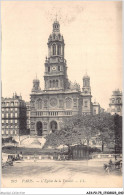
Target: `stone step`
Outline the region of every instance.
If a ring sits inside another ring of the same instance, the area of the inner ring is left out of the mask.
[[[44,140],[46,139],[42,137],[40,138],[36,136],[37,137],[29,137],[25,139],[20,142],[20,146],[33,147],[31,148],[35,147],[33,148],[40,148],[38,147],[42,148],[44,145],[46,140]]]

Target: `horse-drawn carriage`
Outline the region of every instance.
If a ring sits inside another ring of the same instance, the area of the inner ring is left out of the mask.
[[[110,172],[119,171],[121,172],[122,170],[122,160],[117,160],[114,162],[113,163],[111,159],[109,162],[109,163],[104,164],[104,168],[105,172],[109,174]]]
[[[22,153],[18,154],[14,155],[15,154],[11,155],[8,155],[8,157],[6,161],[7,162],[3,162],[3,159],[2,162],[2,168],[6,167],[7,166],[13,166],[13,162],[16,161],[22,161],[23,159]]]
[[[12,166],[13,166],[14,156],[12,155],[8,155],[8,157],[6,163],[5,162],[3,167],[5,166],[9,166],[7,165]]]

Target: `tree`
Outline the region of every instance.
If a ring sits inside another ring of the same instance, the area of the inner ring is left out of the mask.
[[[115,155],[117,153],[121,153],[122,151],[122,116],[120,116],[117,114],[115,114],[114,117],[114,134],[115,138],[114,136],[115,146]]]
[[[104,152],[104,145],[108,145],[108,142],[109,144],[111,138],[113,137],[114,133],[114,121],[113,116],[107,113],[101,113],[103,114],[95,115],[93,118],[91,125],[92,129],[94,128],[97,129],[98,133],[96,135],[96,139],[100,141],[101,141],[102,145],[102,152]]]
[[[102,151],[104,151],[104,146],[107,145],[108,147],[110,142],[114,144],[115,144],[115,153],[118,147],[122,147],[122,140],[121,142],[122,134],[122,117],[115,115],[116,116],[111,115],[108,113],[101,113],[103,114],[93,115],[85,115],[87,116],[80,115],[76,115],[69,118],[65,118],[62,129],[59,131],[54,132],[47,136],[47,140],[45,146],[49,146],[47,145],[54,146],[65,145],[69,146],[75,144],[85,144],[89,147],[89,141],[93,138],[91,137],[95,137],[96,141],[101,141],[102,145]]]
[[[116,114],[115,115],[111,115],[107,113],[102,113],[104,114],[96,115],[95,117],[96,119],[94,120],[95,124],[95,128],[99,129],[99,133],[97,137],[100,141],[101,139],[102,145],[102,151],[104,151],[104,146],[105,144],[108,145],[111,143],[114,145],[115,149],[115,153],[119,152],[120,151],[121,153],[122,149],[122,117]]]
[[[66,118],[64,121],[62,129],[59,131],[57,131],[48,135],[46,139],[47,139],[45,146],[45,147],[50,146],[67,145],[69,147],[70,145],[79,144],[85,144],[89,145],[89,140],[91,139],[92,133],[89,120],[90,121],[92,117],[90,115],[86,117],[87,116],[83,116],[77,115],[70,118]]]
[[[73,128],[80,129],[81,134],[83,137],[83,138],[87,140],[87,144],[88,146],[89,140],[91,140],[95,135],[97,142],[98,140],[102,142],[102,151],[104,151],[104,145],[108,143],[109,143],[111,137],[114,131],[113,132],[114,126],[114,121],[113,116],[107,113],[104,113],[100,115],[90,115],[82,116],[76,115],[78,116],[74,116],[70,119],[65,119],[64,124],[64,128],[68,130],[70,129],[72,130]]]

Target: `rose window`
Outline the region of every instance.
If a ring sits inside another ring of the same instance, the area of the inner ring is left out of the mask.
[[[57,99],[56,98],[52,98],[50,101],[50,105],[53,107],[55,107],[57,104]]]

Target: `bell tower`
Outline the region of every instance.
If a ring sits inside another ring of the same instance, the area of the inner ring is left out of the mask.
[[[81,93],[83,98],[82,99],[82,114],[85,114],[83,115],[87,114],[91,114],[91,105],[92,107],[91,102],[91,97],[92,99],[91,91],[90,82],[90,78],[87,74],[87,72],[83,77],[83,84],[82,93]]]
[[[91,95],[91,91],[90,82],[90,78],[87,74],[87,72],[83,77],[83,84],[82,93],[86,95]]]
[[[53,24],[53,30],[48,39],[48,44],[47,42],[48,48],[48,57],[46,57],[45,64],[45,72],[44,76],[45,86],[45,90],[51,91],[62,90],[62,91],[66,89],[67,87],[68,80],[67,75],[67,70],[66,61],[64,58],[64,48],[65,44],[64,43],[64,39],[60,32],[60,25],[56,18]]]
[[[38,78],[37,80],[37,76],[36,79],[33,80],[33,85],[32,92],[40,92],[41,90],[40,86],[40,82]]]

